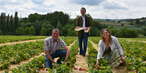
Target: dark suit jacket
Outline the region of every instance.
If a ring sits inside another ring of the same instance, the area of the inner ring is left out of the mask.
[[[76,20],[76,26],[82,27],[83,25],[83,21],[82,16],[78,16]],[[90,20],[89,16],[85,15],[85,27],[90,27],[91,23],[91,18]],[[84,32],[85,34],[84,30],[80,30],[82,31],[78,31],[78,37],[80,37],[84,36]],[[88,33],[87,32],[87,34],[88,34]]]

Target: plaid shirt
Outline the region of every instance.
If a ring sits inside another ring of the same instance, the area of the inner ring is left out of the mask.
[[[57,50],[65,47],[66,45],[66,43],[61,39],[55,40],[51,37],[49,37],[45,39],[44,42],[44,50],[51,52],[49,53],[51,54],[55,52]]]

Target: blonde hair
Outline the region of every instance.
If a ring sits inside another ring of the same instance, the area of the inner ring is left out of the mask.
[[[101,37],[107,48],[108,47],[109,47],[111,43],[112,39],[111,36],[111,32],[107,29],[102,29],[101,33]],[[109,37],[108,35],[109,39],[107,43],[107,41],[105,41],[104,35],[103,37],[104,31],[107,31],[109,33]]]

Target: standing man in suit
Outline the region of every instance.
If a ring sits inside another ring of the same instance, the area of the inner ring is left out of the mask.
[[[80,55],[85,56],[86,56],[86,52],[88,43],[88,38],[90,29],[91,21],[91,17],[90,19],[88,15],[86,15],[86,10],[83,6],[80,10],[81,16],[78,16],[76,20],[76,24],[75,31],[79,32],[78,33],[78,38],[80,51]]]

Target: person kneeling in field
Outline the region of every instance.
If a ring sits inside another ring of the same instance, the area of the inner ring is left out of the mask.
[[[45,57],[45,67],[48,68],[52,68],[52,66],[53,68],[52,63],[55,63],[54,58],[60,57],[59,58],[57,61],[58,64],[61,64],[63,62],[61,61],[66,61],[68,57],[70,52],[69,48],[68,48],[63,40],[59,38],[60,34],[59,29],[53,29],[52,32],[52,37],[49,37],[44,40],[45,48],[44,47]]]
[[[125,65],[125,62],[123,49],[120,44],[118,40],[114,35],[113,37],[108,29],[103,29],[101,32],[101,38],[103,38],[99,41],[98,46],[99,47],[97,57],[96,67],[99,68],[100,68],[99,65],[99,60],[102,58],[106,59],[107,61],[108,59],[109,65],[110,63],[112,67],[118,67],[122,65]],[[114,62],[119,62],[117,64],[119,65],[115,65],[116,63]]]

